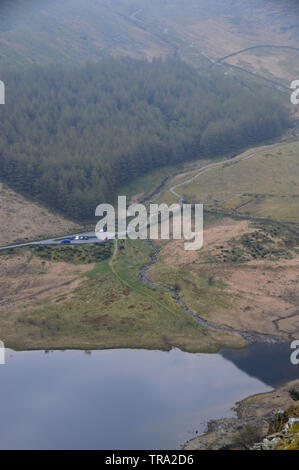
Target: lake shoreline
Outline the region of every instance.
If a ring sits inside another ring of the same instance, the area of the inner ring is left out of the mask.
[[[251,428],[256,434],[258,442],[278,430],[283,420],[287,421],[290,416],[289,410],[294,406],[295,402],[297,407],[299,398],[299,380],[295,380],[287,383],[269,392],[252,395],[237,403],[234,409],[236,413],[236,417],[232,418],[222,418],[208,422],[206,431],[199,436],[186,442],[182,447],[183,450],[246,450],[236,444],[236,436],[245,429]],[[293,416],[297,416],[293,410]]]
[[[290,348],[289,344],[281,345],[255,344],[241,350],[224,349],[218,354],[191,354],[174,348],[169,351],[135,349],[77,350],[36,350],[19,352],[6,349],[6,364],[0,368],[0,376],[2,387],[2,401],[0,405],[1,420],[8,430],[0,441],[0,448],[45,449],[110,449],[127,450],[131,449],[154,450],[181,449],[183,443],[205,432],[206,423],[222,418],[235,419],[234,405],[249,395],[271,392],[277,386],[298,378],[297,368],[290,364]],[[31,433],[24,435],[19,432],[23,419],[30,420]],[[126,417],[119,422],[119,415]]]

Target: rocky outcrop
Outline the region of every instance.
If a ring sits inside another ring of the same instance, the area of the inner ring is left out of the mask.
[[[296,442],[299,438],[299,434],[296,424],[299,423],[299,419],[294,416],[290,416],[287,420],[283,425],[279,432],[269,435],[265,438],[259,443],[253,445],[251,450],[268,450],[283,449],[287,449],[294,444],[296,444]],[[284,416],[288,413],[281,410],[281,414]]]
[[[198,437],[187,442],[183,448],[186,450],[233,450],[242,449],[263,450],[296,448],[296,443],[299,438],[299,380],[287,384],[271,392],[251,396],[236,404],[235,412],[237,416],[234,418],[225,418],[209,422],[205,433]]]

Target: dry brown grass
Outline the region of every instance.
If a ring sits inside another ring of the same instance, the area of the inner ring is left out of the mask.
[[[197,352],[201,351],[214,352],[223,347],[242,347],[244,342],[239,335],[219,331],[212,335],[189,317],[167,292],[148,288],[138,280],[139,268],[148,261],[149,249],[145,243],[127,241],[125,249],[119,251],[112,270],[108,260],[96,264],[78,265],[56,262],[43,263],[41,259],[32,256],[28,250],[24,249],[13,255],[1,255],[0,274],[0,336],[8,347],[23,349],[81,348],[85,349],[112,348],[126,347],[131,348],[169,349],[173,347],[179,347],[184,350]]]
[[[225,266],[211,265],[207,268],[195,267],[195,271],[199,269],[209,273],[213,273],[215,280],[220,280],[227,285],[226,292],[234,296],[239,295],[239,301],[235,302],[229,309],[216,309],[209,313],[209,319],[216,323],[227,325],[243,330],[248,330],[271,334],[277,334],[286,338],[291,334],[294,338],[299,330],[298,288],[299,276],[299,256],[293,259],[278,262],[255,261],[242,266]]]
[[[201,316],[216,324],[228,326],[245,331],[253,331],[266,334],[273,334],[286,339],[298,336],[299,326],[299,297],[298,293],[299,273],[299,255],[292,251],[292,258],[288,259],[268,260],[259,259],[240,263],[225,263],[213,258],[218,249],[219,243],[224,248],[229,247],[230,240],[238,238],[245,234],[255,232],[255,228],[247,221],[237,221],[228,218],[211,223],[204,231],[204,247],[198,252],[185,252],[182,241],[161,242],[160,261],[150,269],[151,277],[157,282],[164,275],[163,281],[174,278],[180,287],[180,292],[188,305],[195,312],[199,311]],[[211,278],[214,287],[210,287],[202,280]],[[193,285],[192,291],[189,285]]]
[[[254,21],[246,23],[246,26],[233,24],[230,18],[219,18],[221,17],[200,19],[186,26],[185,32],[189,33],[189,38],[199,47],[215,58],[221,57],[236,51],[255,45],[264,44],[296,46],[296,42],[292,36],[292,32],[288,31],[281,33],[280,27],[284,20],[282,17],[274,27],[264,14],[258,15],[255,14]]]
[[[299,58],[299,51],[292,51],[281,49],[260,49],[247,52],[230,58],[225,62],[242,67],[250,71],[257,72],[261,74],[267,78],[279,80],[281,82],[289,86],[294,77],[298,76],[299,70],[298,66]],[[263,51],[261,55],[259,55],[259,51]]]
[[[79,225],[51,212],[38,204],[31,202],[12,190],[0,183],[0,216],[1,222],[0,241],[0,245],[7,245],[16,243],[22,241],[26,238],[31,239],[45,238],[51,236],[62,235],[82,229]]]
[[[218,220],[209,224],[207,231],[204,227],[204,245],[200,252],[202,254],[207,254],[220,244],[224,244],[232,238],[247,233],[254,231],[254,229],[249,227],[250,225],[249,221],[244,220],[242,221],[237,221],[225,218],[227,219]],[[198,261],[198,252],[194,251],[188,251],[184,250],[184,245],[182,240],[170,240],[166,242],[159,240],[159,245],[163,247],[162,253],[163,257],[163,262],[170,267],[175,268]]]
[[[54,262],[44,261],[40,258],[34,256],[28,251],[23,250],[13,255],[1,255],[0,272],[0,316],[12,312],[19,310],[24,311],[37,306],[39,301],[44,300],[52,302],[60,295],[64,295],[63,300],[67,300],[72,295],[72,291],[79,286],[82,281],[81,273],[82,274],[94,268],[92,264],[86,265],[78,265],[62,262]]]

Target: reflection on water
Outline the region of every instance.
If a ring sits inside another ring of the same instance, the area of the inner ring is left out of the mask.
[[[268,367],[268,362],[261,362],[261,350],[250,347],[245,353],[224,351],[220,354],[188,354],[175,349],[169,352],[137,350],[118,350],[92,351],[90,355],[81,351],[31,352],[8,352],[6,365],[0,367],[0,419],[1,423],[0,448],[113,449],[176,449],[185,441],[193,437],[195,430],[202,432],[208,419],[233,415],[231,408],[235,402],[251,394],[270,390],[271,376],[276,383],[279,367],[281,375],[289,363],[276,356],[276,367],[266,371],[262,367]]]
[[[282,384],[299,378],[299,366],[295,366],[291,364],[290,357],[292,352],[289,344],[260,344],[256,343],[247,348],[240,351],[224,350],[221,353],[223,357],[230,360],[238,367],[249,375],[258,379],[264,383],[274,388]]]

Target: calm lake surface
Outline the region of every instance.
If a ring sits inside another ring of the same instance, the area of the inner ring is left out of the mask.
[[[290,365],[290,350],[288,345],[253,345],[242,351],[223,350],[220,354],[189,354],[176,349],[169,352],[138,350],[113,350],[85,352],[81,351],[29,352],[6,351],[6,364],[0,366],[0,419],[1,425],[0,448],[7,449],[175,449],[204,429],[208,419],[234,415],[231,409],[235,402],[251,394],[267,391],[285,381],[299,377],[299,367]]]

